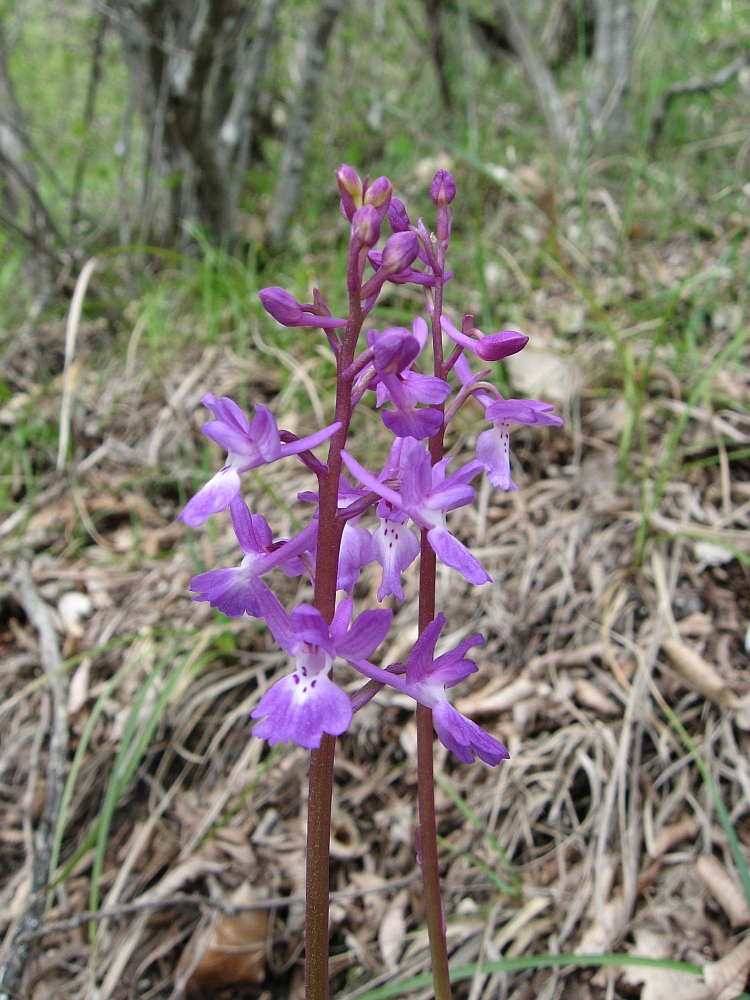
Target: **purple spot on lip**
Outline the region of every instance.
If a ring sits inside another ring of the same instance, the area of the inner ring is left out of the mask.
[[[299,684],[300,682],[299,676],[296,673],[294,676],[294,680],[295,684]]]
[[[317,682],[317,678],[311,681],[311,688],[314,688]]]

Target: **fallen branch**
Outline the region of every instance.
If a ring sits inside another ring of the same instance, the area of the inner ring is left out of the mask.
[[[38,592],[32,578],[29,563],[22,561],[11,580],[18,599],[39,638],[40,656],[45,673],[49,678],[49,688],[52,700],[52,721],[49,745],[45,805],[38,827],[32,841],[31,876],[30,896],[26,911],[9,933],[0,970],[0,1000],[8,1000],[17,995],[31,946],[29,934],[39,928],[45,905],[45,894],[49,881],[49,872],[54,830],[62,799],[68,750],[67,689],[54,622],[49,608]]]
[[[743,53],[727,65],[710,76],[702,78],[695,77],[683,82],[674,84],[666,90],[657,103],[652,117],[649,138],[649,145],[653,146],[660,136],[667,113],[673,101],[678,97],[688,94],[709,92],[714,89],[722,87],[732,80],[750,61],[750,53]]]
[[[57,922],[27,930],[17,936],[27,941],[43,938],[53,933],[66,932],[77,929],[92,921],[115,919],[149,910],[182,906],[191,906],[213,910],[229,915],[256,910],[281,909],[305,902],[304,893],[260,899],[247,903],[238,903],[227,900],[195,894],[178,892],[166,897],[146,896],[133,902],[102,910],[82,912]],[[421,871],[415,870],[410,875],[378,885],[339,891],[330,893],[331,902],[399,890],[421,879]]]

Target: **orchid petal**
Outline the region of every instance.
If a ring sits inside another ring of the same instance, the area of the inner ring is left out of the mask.
[[[241,483],[239,474],[235,469],[229,466],[225,466],[204,485],[198,493],[189,500],[179,519],[191,527],[196,527],[204,523],[209,516],[225,509],[240,492]]]
[[[444,527],[436,527],[429,530],[427,535],[429,543],[442,562],[458,570],[468,582],[477,585],[491,582],[492,578],[469,550]]]
[[[466,763],[474,763],[474,753],[484,762],[493,766],[510,757],[507,749],[473,722],[462,715],[445,700],[433,708],[433,724],[440,741],[462,761]]]
[[[348,633],[336,642],[336,650],[337,654],[347,660],[360,660],[370,656],[385,638],[388,632],[393,615],[390,609],[367,610],[357,618]]]

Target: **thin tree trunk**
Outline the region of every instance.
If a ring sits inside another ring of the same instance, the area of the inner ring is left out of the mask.
[[[587,99],[591,128],[595,135],[609,134],[615,142],[622,142],[626,128],[626,120],[624,99],[630,84],[634,12],[634,0],[595,0],[595,18],[593,59],[591,87]]]
[[[253,141],[253,114],[266,66],[277,17],[282,0],[263,0],[253,41],[246,54],[233,100],[224,120],[219,134],[220,144],[220,155],[226,163],[231,163],[232,154],[236,156],[230,183],[229,200],[229,225],[233,226]]]
[[[563,148],[569,143],[568,115],[561,95],[557,87],[554,77],[535,49],[530,40],[528,31],[522,21],[519,13],[511,0],[495,0],[495,8],[506,35],[515,53],[520,60],[530,82],[538,105],[545,119],[551,139],[556,146]]]
[[[72,235],[79,219],[80,202],[88,156],[89,134],[94,115],[96,95],[102,73],[102,61],[103,47],[108,21],[106,14],[100,14],[92,48],[92,62],[83,115],[81,144],[76,165],[71,203],[70,222],[70,229]]]
[[[300,83],[290,119],[277,182],[274,202],[268,221],[267,239],[271,245],[277,245],[283,240],[287,224],[299,202],[299,196],[311,134],[319,86],[323,75],[327,45],[335,23],[343,5],[343,0],[321,0],[320,4],[307,41],[302,61]]]
[[[452,96],[446,66],[446,49],[445,34],[443,29],[442,8],[441,0],[423,0],[429,35],[429,47],[438,80],[442,103],[448,111],[452,106]]]
[[[137,107],[145,123],[146,140],[139,228],[142,240],[173,241],[194,221],[202,223],[218,241],[230,246],[234,219],[252,143],[253,114],[272,46],[280,0],[190,0],[112,0],[111,14],[121,36]],[[247,41],[249,22],[254,21],[253,39]]]

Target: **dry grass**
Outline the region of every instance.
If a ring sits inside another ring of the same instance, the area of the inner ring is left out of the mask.
[[[747,459],[728,464],[726,448],[745,441],[750,387],[744,370],[721,369],[716,381],[725,405],[720,414],[695,413],[682,436],[697,457],[719,457],[671,480],[652,520],[642,562],[633,559],[642,513],[639,486],[615,482],[623,408],[600,388],[613,356],[606,343],[591,343],[580,353],[565,433],[516,433],[519,492],[503,495],[479,491],[478,504],[454,522],[492,574],[495,582],[476,592],[447,569],[438,576],[438,599],[456,639],[479,629],[488,639],[476,656],[480,672],[457,693],[462,708],[510,746],[512,761],[496,769],[461,765],[436,745],[437,801],[450,951],[455,964],[538,953],[623,951],[637,934],[652,931],[670,956],[703,965],[728,953],[750,919],[725,835],[694,759],[663,713],[661,696],[693,738],[730,814],[746,856],[750,857],[750,737],[743,698],[749,691],[744,643],[750,616],[750,581],[744,562],[718,562],[717,543],[747,553],[750,475]],[[99,881],[102,910],[95,945],[77,915],[87,911],[97,859],[90,845],[57,885],[25,971],[21,996],[99,1000],[180,996],[233,894],[248,882],[255,901],[271,900],[262,983],[219,990],[221,997],[300,996],[306,752],[291,745],[274,754],[253,738],[249,713],[285,662],[255,621],[228,621],[189,599],[188,580],[201,567],[234,564],[237,549],[227,519],[190,535],[177,522],[181,484],[194,487],[202,455],[200,394],[244,392],[274,404],[280,385],[272,360],[255,354],[245,362],[220,347],[193,350],[164,379],[134,360],[106,380],[87,374],[87,352],[100,334],[92,327],[79,362],[72,427],[76,462],[62,479],[49,472],[38,495],[0,528],[0,682],[3,700],[0,733],[0,923],[11,931],[28,906],[34,830],[47,794],[49,690],[41,677],[40,645],[10,579],[24,557],[40,596],[58,612],[70,726],[69,762],[82,738],[88,739],[69,808],[59,863],[67,870],[100,813],[131,722],[136,736],[165,697],[150,743],[114,807]],[[359,713],[339,744],[334,805],[332,967],[335,993],[352,1000],[367,988],[429,968],[414,844],[416,818],[415,739],[412,713],[398,694],[384,692]],[[460,996],[589,1000],[639,994],[621,971],[554,970],[487,976],[479,971]],[[286,462],[247,485],[280,536],[292,532],[296,494],[311,478]],[[644,434],[655,457],[684,402],[659,357],[646,396]],[[63,332],[49,328],[15,357],[17,392],[28,391]],[[415,636],[417,579],[412,566],[395,623],[389,658],[402,656]],[[354,594],[361,607],[372,606],[378,581],[370,566]],[[468,456],[478,427],[467,417],[452,445]],[[281,580],[280,596],[289,603],[310,598],[309,586]],[[510,878],[498,848],[509,858],[523,892],[503,894],[496,883]],[[53,418],[60,406],[59,379],[37,404]],[[679,246],[660,255],[661,267],[682,268]],[[700,656],[692,673],[679,660],[684,646]],[[564,306],[551,281],[548,308]],[[448,790],[461,796],[474,818],[457,808]],[[634,351],[648,347],[636,331]],[[342,666],[339,680],[357,682]]]

